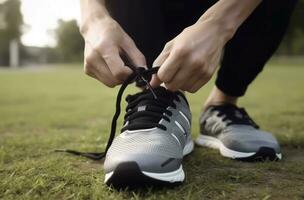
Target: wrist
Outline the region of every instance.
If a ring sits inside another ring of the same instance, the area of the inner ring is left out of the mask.
[[[211,15],[210,16],[207,12],[205,16],[205,14],[198,20],[196,24],[203,24],[207,23],[211,25],[210,26],[214,27],[214,29],[218,35],[220,35],[223,42],[224,43],[228,42],[233,36],[235,33],[238,27],[237,25],[229,20],[226,20],[223,18]]]
[[[109,14],[104,5],[104,1],[90,0],[82,0],[81,3],[81,13],[80,26],[79,26],[81,34],[84,35],[88,32],[89,27],[96,23],[96,22],[99,23],[103,21],[109,21],[111,18]]]
[[[237,0],[220,0],[206,11],[199,20],[198,22],[201,21],[210,21],[218,26],[219,26],[219,30],[223,37],[226,42],[232,38],[237,30],[240,26],[253,11],[256,7],[260,4],[261,0],[245,0],[241,1]]]

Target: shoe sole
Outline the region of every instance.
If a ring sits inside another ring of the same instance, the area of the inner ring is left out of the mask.
[[[134,160],[129,162],[125,162],[121,163],[116,167],[114,171],[105,174],[105,182],[108,186],[112,186],[115,188],[124,188],[128,187],[130,188],[148,186],[173,186],[178,185],[183,182],[185,178],[185,173],[181,164],[180,168],[174,171],[166,173],[154,173],[142,171],[138,165]],[[194,147],[194,143],[192,140],[184,147],[183,154],[185,156],[189,154],[193,151]]]
[[[265,160],[274,161],[281,160],[282,158],[282,154],[280,153],[276,153],[274,149],[273,148],[264,146],[265,147],[260,147],[258,151],[256,152],[241,152],[229,149],[219,140],[216,138],[211,136],[201,135],[195,141],[197,145],[215,149],[219,150],[221,155],[229,158],[238,160],[251,162],[256,161],[267,161]]]

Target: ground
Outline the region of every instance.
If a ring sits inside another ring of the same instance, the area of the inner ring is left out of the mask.
[[[68,148],[86,151],[102,151],[105,146],[109,131],[111,119],[114,111],[114,106],[117,89],[107,89],[96,81],[85,76],[82,71],[80,65],[70,66],[59,66],[13,70],[0,70],[0,199],[158,199],[270,199],[304,199],[304,77],[304,71],[303,62],[287,63],[273,63],[269,64],[252,86],[245,97],[240,101],[240,105],[244,106],[262,128],[274,133],[282,145],[283,158],[282,162],[248,163],[235,161],[221,157],[217,151],[203,148],[196,147],[194,153],[185,158],[184,165],[187,177],[183,185],[173,188],[152,188],[133,191],[126,190],[119,191],[106,187],[103,183],[104,174],[102,168],[102,162],[96,162],[74,156],[52,152],[57,148]],[[198,135],[198,118],[202,104],[211,88],[212,82],[194,95],[188,95],[193,113],[193,137]],[[135,92],[134,87],[130,87],[129,92]]]

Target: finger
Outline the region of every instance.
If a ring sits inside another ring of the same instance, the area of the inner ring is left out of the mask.
[[[154,68],[155,67],[158,67],[162,65],[169,55],[169,52],[167,52],[163,51],[157,58],[153,63]],[[156,73],[155,75],[153,75],[150,83],[152,87],[155,87],[153,88],[160,86],[160,85],[162,82]]]
[[[202,77],[194,84],[193,85],[189,90],[189,92],[195,93],[193,92],[195,92],[211,80],[212,77],[216,68],[217,62],[213,62],[213,65],[209,65],[208,67],[204,68],[206,69],[200,72],[202,73],[198,73],[199,77]]]
[[[199,82],[199,80],[203,79],[208,76],[207,75],[205,72],[207,70],[203,70],[205,69],[205,65],[203,63],[197,62],[192,62],[197,64],[192,65],[192,70],[190,70],[190,68],[188,73],[192,73],[191,74],[187,74],[187,72],[184,72],[183,73],[188,75],[188,78],[185,79],[185,81],[179,81],[183,83],[182,84],[180,87],[181,89],[186,91],[191,92],[191,88],[198,82]],[[186,70],[188,70],[187,68]],[[195,71],[192,71],[193,70]]]
[[[190,91],[191,89],[195,84],[195,83],[199,81],[200,78],[201,80],[201,77],[197,76],[197,77],[195,76],[191,76],[193,77],[189,78],[187,82],[182,86],[181,85],[181,90],[189,92],[192,92]]]
[[[202,78],[200,79],[194,84],[193,85],[188,91],[189,92],[194,93],[196,92],[210,80],[209,78]]]
[[[161,53],[156,59],[153,63],[153,66],[161,66],[167,58],[169,56],[171,48],[172,48],[172,42],[168,42],[165,46]]]
[[[193,79],[193,77],[195,77],[198,75],[192,71],[186,64],[182,64],[180,65],[184,67],[181,67],[175,75],[173,79],[168,83],[166,83],[166,87],[170,90],[175,91],[182,88],[183,86]]]
[[[91,65],[87,63],[85,65],[85,73],[89,76],[99,81],[105,85],[111,88],[112,88],[119,84],[120,83],[107,78],[106,76],[102,76],[95,66]]]
[[[132,39],[128,37],[125,41],[123,45],[122,46],[123,51],[125,52],[127,56],[130,60],[130,61],[133,65],[147,68],[146,60],[144,55],[142,53],[137,47],[133,40]]]
[[[99,80],[99,78],[94,74],[98,74],[97,73],[93,66],[85,62],[84,66],[84,70],[85,74],[95,79]]]
[[[158,67],[162,65],[168,57],[169,56],[172,45],[173,42],[171,41],[167,43],[164,48],[160,55],[159,55],[153,63],[153,67]],[[150,80],[150,85],[153,87],[157,87],[161,85],[163,83],[160,79],[156,73],[154,76],[153,74],[151,81]]]
[[[158,87],[158,85],[159,87],[162,82],[155,73],[155,75],[154,76],[153,74],[151,81],[150,80],[150,85],[154,88]]]
[[[175,75],[179,69],[179,63],[180,61],[176,55],[175,57],[175,54],[170,53],[168,57],[166,58],[164,62],[160,67],[157,74],[158,77],[162,82],[167,83],[171,82]]]
[[[117,79],[121,81],[125,81],[127,78],[132,72],[132,70],[125,66],[120,56],[118,49],[113,49],[112,47],[112,49],[102,52],[101,56],[109,68],[113,76]]]
[[[113,87],[119,84],[120,83],[119,80],[115,79],[108,67],[104,61],[99,55],[98,53],[88,46],[86,46],[85,49],[85,73],[90,76],[98,80],[103,83],[109,87]]]

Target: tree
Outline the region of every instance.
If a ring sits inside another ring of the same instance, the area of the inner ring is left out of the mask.
[[[8,39],[20,39],[22,33],[21,32],[21,27],[23,24],[23,17],[20,10],[21,4],[19,0],[10,0],[5,3],[7,8],[5,10],[5,20],[7,24],[6,34],[7,34]]]
[[[63,62],[77,62],[82,60],[83,56],[84,42],[80,33],[79,34],[79,29],[76,20],[67,21],[59,20],[59,25],[55,32],[56,33],[57,41],[57,49]]]
[[[5,3],[0,4],[0,12],[1,12],[4,23],[3,28],[0,32],[0,65],[8,65],[9,61],[9,45],[11,40],[17,40],[20,44],[20,38],[22,34],[21,28],[22,28],[23,23],[23,19],[20,8],[21,4],[19,0],[10,0],[8,1],[3,2]]]

